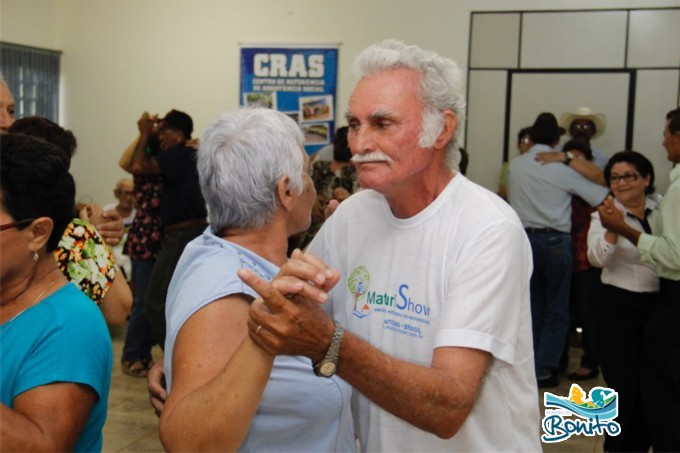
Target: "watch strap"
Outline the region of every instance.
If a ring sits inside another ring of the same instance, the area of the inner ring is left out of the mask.
[[[334,330],[330,345],[323,359],[320,362],[312,361],[313,369],[315,375],[323,377],[331,377],[335,372],[327,375],[321,373],[321,365],[330,362],[334,364],[336,370],[340,352],[340,348],[344,334],[344,329],[340,323],[336,320],[334,320]]]

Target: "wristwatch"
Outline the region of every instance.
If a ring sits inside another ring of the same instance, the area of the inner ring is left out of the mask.
[[[575,158],[574,154],[572,152],[568,151],[565,154],[565,160],[562,162],[566,165],[569,166],[571,161]]]
[[[344,330],[340,323],[336,320],[334,323],[334,330],[331,342],[324,358],[318,362],[312,361],[313,369],[314,373],[316,376],[329,378],[336,373],[341,344],[344,334]]]

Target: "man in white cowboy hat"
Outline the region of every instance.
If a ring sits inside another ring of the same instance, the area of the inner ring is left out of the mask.
[[[588,107],[579,107],[576,111],[563,113],[559,121],[560,126],[567,130],[572,138],[583,141],[589,145],[593,152],[593,161],[601,170],[605,167],[608,161],[608,157],[603,153],[592,146],[591,141],[602,135],[606,131],[607,122],[604,114],[594,112]]]
[[[553,151],[565,129],[558,126],[555,116],[550,113],[541,113],[536,119],[529,133],[535,143],[527,152],[511,160],[508,175],[508,200],[519,216],[531,244],[534,265],[531,280],[531,290],[530,294],[533,326],[535,369],[539,387],[554,387],[560,383],[554,373],[559,364],[569,326],[569,303],[572,268],[571,239],[571,209],[572,195],[577,195],[592,206],[599,205],[609,193],[606,188],[593,182],[570,168],[570,161],[565,161],[563,165],[544,165],[535,158],[538,153]]]
[[[568,375],[568,379],[576,381],[587,380],[597,376],[599,365],[599,361],[594,343],[595,325],[591,308],[592,302],[590,295],[594,286],[600,283],[600,270],[592,267],[586,267],[574,271],[572,278],[572,293],[570,302],[572,318],[570,324],[572,332],[579,326],[581,330],[581,346],[582,352],[579,369]],[[588,107],[580,107],[572,112],[564,112],[560,119],[560,125],[569,131],[570,138],[583,142],[589,146],[592,152],[592,160],[577,159],[571,167],[595,182],[603,183],[603,177],[596,179],[583,172],[583,168],[591,167],[590,175],[602,175],[609,158],[602,152],[593,147],[591,141],[605,133],[607,123],[605,115],[601,113],[597,113]],[[574,250],[582,250],[586,248],[585,240],[578,244],[578,231],[585,229],[586,233],[589,225],[589,216],[576,221],[572,227],[573,239],[577,239]],[[572,150],[562,147],[561,157],[568,161],[579,155]],[[566,368],[568,364],[568,344],[564,353],[562,366]],[[597,173],[595,166],[602,172]]]

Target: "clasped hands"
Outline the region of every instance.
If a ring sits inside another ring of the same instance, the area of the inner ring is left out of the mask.
[[[269,283],[250,270],[240,269],[237,275],[260,295],[251,305],[247,324],[250,338],[259,346],[272,355],[301,355],[317,361],[321,360],[326,353],[332,338],[334,327],[333,321],[325,314],[320,305],[328,300],[328,293],[338,282],[340,278],[339,272],[328,267],[325,263],[315,256],[296,249],[287,263],[282,266],[278,275]]]
[[[158,134],[158,126],[160,121],[157,113],[152,115],[145,111],[137,122],[138,128],[140,133],[144,135]]]
[[[621,234],[626,225],[623,212],[616,207],[613,196],[608,195],[599,207],[597,208],[602,226],[611,232],[618,235]]]

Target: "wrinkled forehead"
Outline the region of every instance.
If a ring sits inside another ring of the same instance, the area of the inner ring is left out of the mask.
[[[420,84],[422,76],[414,70],[407,68],[390,69],[369,74],[359,80],[351,93],[347,111],[350,116],[355,116],[359,114],[358,110],[361,108],[361,113],[372,115],[405,106],[422,108],[423,101]]]

